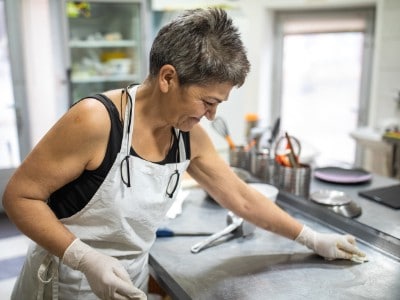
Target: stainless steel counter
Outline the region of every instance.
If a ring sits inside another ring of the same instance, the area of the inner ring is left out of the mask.
[[[252,236],[230,240],[196,254],[190,252],[190,247],[205,237],[181,237],[159,238],[151,250],[150,261],[151,273],[161,286],[175,299],[326,299],[400,299],[400,260],[379,250],[368,242],[359,241],[359,247],[368,254],[370,262],[359,264],[344,260],[327,261],[313,253],[305,247],[287,239],[257,228]],[[216,232],[226,226],[226,210],[220,207],[214,202],[206,198],[206,194],[201,189],[193,189],[183,205],[183,214],[165,224],[174,230],[187,232],[204,231]],[[297,208],[293,208],[283,199],[277,203],[283,203],[286,210],[304,223],[319,231],[326,232],[337,231],[334,227],[322,224],[317,219],[308,217]]]
[[[400,210],[393,209],[376,202],[358,196],[358,191],[398,184],[398,180],[377,175],[374,175],[372,181],[362,184],[348,185],[328,183],[315,179],[311,181],[311,192],[323,189],[332,189],[342,191],[349,195],[362,209],[362,213],[359,217],[351,219],[344,217],[334,213],[325,206],[317,204],[310,200],[293,196],[287,193],[281,192],[278,200],[278,204],[285,208],[291,208],[301,212],[309,218],[318,220],[329,227],[333,227],[339,230],[350,233],[372,245],[400,259]]]
[[[376,229],[381,232],[385,233],[394,237],[400,240],[400,210],[393,209],[376,202],[358,196],[358,192],[362,190],[367,190],[375,188],[399,184],[400,181],[398,180],[377,175],[374,175],[372,180],[366,184],[346,185],[329,183],[317,180],[313,180],[311,184],[311,192],[321,189],[333,189],[342,191],[350,195],[353,199],[362,209],[362,214],[354,220],[360,223]]]

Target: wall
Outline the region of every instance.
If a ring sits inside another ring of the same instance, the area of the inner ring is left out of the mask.
[[[400,125],[400,109],[394,100],[396,95],[400,90],[400,27],[399,23],[400,15],[400,1],[396,0],[385,0],[378,3],[376,30],[375,54],[373,73],[373,82],[371,96],[371,104],[369,112],[370,122],[371,126],[379,130],[383,130],[385,125],[392,122],[396,122]]]
[[[400,52],[400,26],[398,26],[398,20],[400,17],[400,1],[396,0],[377,0],[373,1],[367,0],[348,0],[323,1],[283,0],[278,1],[268,0],[261,1],[253,0],[248,0],[244,6],[242,1],[245,18],[250,18],[253,28],[258,26],[261,30],[251,30],[251,38],[247,38],[247,42],[252,52],[254,75],[258,77],[265,72],[269,73],[271,66],[271,58],[262,57],[268,50],[270,45],[273,41],[270,24],[272,23],[272,14],[274,10],[297,9],[324,8],[354,7],[367,5],[371,5],[375,6],[377,11],[376,20],[375,45],[373,61],[372,76],[372,84],[370,88],[370,93],[371,97],[369,115],[369,124],[373,127],[379,127],[380,123],[387,118],[400,120],[400,110],[397,108],[393,99],[396,91],[400,90],[400,60],[398,56]],[[253,98],[262,101],[270,101],[269,86],[263,84],[262,80],[252,80],[246,87]],[[269,77],[264,74],[265,79]],[[260,26],[254,24],[260,24]]]
[[[396,92],[398,93],[400,89],[400,59],[398,54],[400,53],[400,28],[399,24],[400,12],[400,1],[396,0],[377,1],[377,9],[375,41],[375,51],[372,76],[371,97],[369,111],[369,127],[380,133],[384,132],[385,128],[394,124],[400,125],[400,108],[395,101]],[[384,142],[379,142],[360,147],[364,153],[363,167],[381,175],[390,176],[392,167],[392,151],[391,146]]]
[[[368,5],[373,5],[377,7],[374,61],[372,69],[372,83],[370,89],[371,98],[369,116],[369,125],[378,128],[384,119],[400,120],[400,114],[393,100],[394,92],[400,88],[400,61],[397,53],[400,53],[400,28],[397,23],[400,18],[400,1],[394,0],[246,0],[222,1],[234,7],[229,12],[242,34],[243,40],[247,48],[252,70],[242,88],[234,89],[228,102],[221,105],[218,114],[226,118],[234,140],[238,143],[243,143],[244,125],[244,113],[260,111],[266,124],[273,123],[270,119],[272,55],[273,37],[272,33],[273,15],[274,10],[291,9],[327,8],[349,7]],[[31,118],[32,145],[36,144],[40,138],[60,116],[60,109],[56,106],[64,105],[57,102],[57,75],[54,69],[55,62],[51,42],[50,17],[47,0],[26,0],[24,9],[26,18],[25,28],[26,52],[29,106]],[[223,153],[227,148],[226,142],[210,128],[209,122],[202,122],[210,134],[218,149]],[[171,5],[177,1],[154,0],[153,4]],[[206,2],[192,0],[189,5]]]

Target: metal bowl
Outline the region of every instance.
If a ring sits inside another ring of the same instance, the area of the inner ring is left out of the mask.
[[[314,192],[310,195],[310,199],[318,204],[326,206],[329,209],[338,214],[349,218],[353,218],[359,216],[362,211],[360,206],[354,202],[352,198],[345,193],[340,191],[334,190],[321,190]]]
[[[329,206],[328,208],[336,213],[345,217],[352,218],[359,217],[357,216],[361,215],[362,211],[361,207],[353,201],[351,201],[351,202],[345,205],[343,205]]]
[[[312,200],[320,204],[332,206],[335,205],[344,205],[349,204],[352,200],[353,199],[343,192],[335,190],[319,190],[315,192],[313,192],[310,196],[311,200]]]

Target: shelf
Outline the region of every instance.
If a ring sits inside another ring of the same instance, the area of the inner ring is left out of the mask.
[[[92,76],[72,76],[71,81],[72,83],[77,84],[92,83],[105,82],[109,82],[130,81],[137,81],[139,77],[135,74],[124,74],[122,75],[114,75],[102,76],[98,75]]]
[[[88,0],[90,7],[90,16],[84,16],[85,12],[79,5],[75,5],[72,1],[68,1],[73,9],[77,10],[77,17],[68,17],[68,6],[64,6],[64,19],[62,23],[66,26],[63,37],[64,48],[67,52],[65,65],[69,72],[69,90],[71,102],[99,91],[111,89],[119,86],[123,86],[140,81],[144,67],[143,52],[143,27],[146,22],[143,8],[147,5],[144,0]]]
[[[74,40],[69,42],[69,46],[72,48],[103,48],[108,47],[112,48],[113,47],[133,47],[137,46],[137,42],[134,40],[129,40],[109,41],[105,40],[93,41],[84,41]]]
[[[385,140],[393,142],[398,143],[400,144],[400,132],[396,132],[392,131],[393,132],[388,132],[384,133],[383,138]]]

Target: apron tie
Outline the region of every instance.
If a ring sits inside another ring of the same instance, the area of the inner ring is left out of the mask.
[[[54,258],[54,256],[48,253],[43,260],[38,270],[37,274],[39,282],[38,289],[37,300],[41,300],[44,299],[44,289],[46,284],[51,283],[52,285],[52,300],[58,300],[58,265]]]

